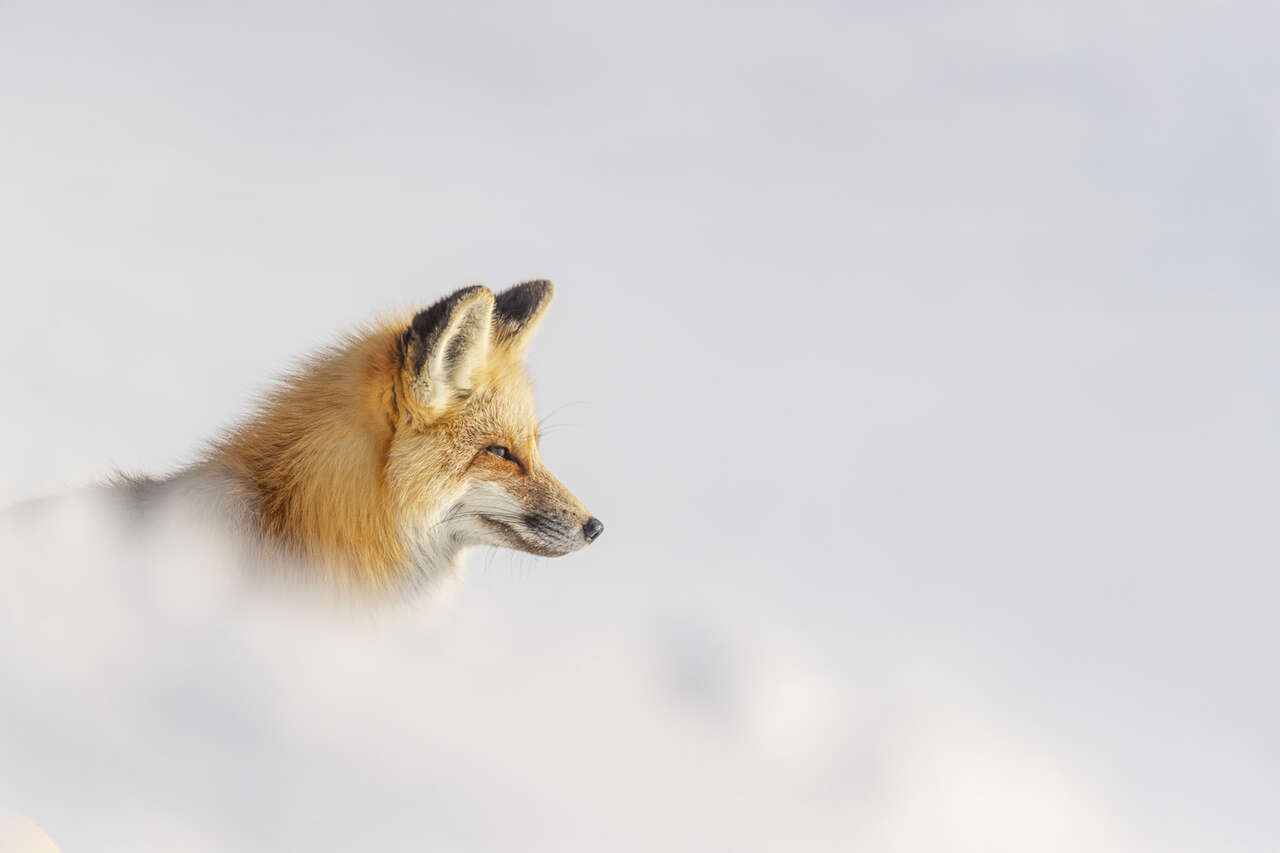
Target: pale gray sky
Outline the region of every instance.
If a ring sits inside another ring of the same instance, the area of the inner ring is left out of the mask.
[[[269,689],[292,660],[284,650],[244,676],[222,648],[165,681],[168,699],[103,718],[131,756],[157,727],[209,760],[175,767],[150,754],[122,781],[87,736],[35,787],[0,768],[0,792],[68,849],[103,849],[93,821],[114,825],[121,850],[146,837],[246,850],[258,843],[346,849],[371,824],[397,847],[411,837],[465,849],[747,849],[1272,849],[1280,842],[1275,528],[1280,177],[1278,14],[1264,4],[1127,3],[551,4],[267,3],[205,6],[9,2],[0,7],[0,465],[5,503],[126,470],[173,471],[297,356],[383,310],[425,304],[460,285],[551,277],[559,290],[530,358],[543,412],[555,412],[543,456],[608,526],[598,545],[561,562],[479,554],[450,622],[396,636],[405,657],[380,669],[386,637],[353,639],[346,667]],[[382,717],[377,737],[346,729],[372,702],[437,712],[438,719]],[[20,712],[31,657],[12,653],[0,685]],[[99,804],[104,779],[125,789],[118,811]],[[332,709],[333,728],[309,716],[307,700]],[[421,693],[392,686],[420,675]]]

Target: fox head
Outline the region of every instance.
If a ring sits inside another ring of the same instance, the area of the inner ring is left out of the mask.
[[[524,362],[525,351],[554,293],[550,281],[523,283],[496,295],[480,285],[460,290],[415,315],[402,334],[396,351],[395,428],[387,454],[386,477],[414,562],[430,564],[450,560],[463,548],[480,545],[502,546],[548,557],[565,555],[595,541],[604,525],[545,467],[539,453],[539,425]]]
[[[479,286],[462,289],[421,311],[359,331],[308,361],[261,402],[255,415],[215,443],[195,473],[208,473],[229,501],[233,517],[245,519],[266,559],[335,579],[345,588],[393,589],[451,575],[469,546],[503,546],[543,556],[562,556],[598,538],[604,526],[545,468],[538,450],[538,423],[523,356],[554,292],[550,282],[534,280],[497,294]]]

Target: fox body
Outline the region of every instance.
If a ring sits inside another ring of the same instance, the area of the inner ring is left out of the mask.
[[[356,332],[290,374],[261,403],[252,416],[215,442],[199,463],[166,481],[129,480],[122,484],[143,508],[175,495],[198,499],[228,524],[254,562],[281,565],[352,588],[391,590],[426,583],[457,572],[467,548],[481,545],[504,546],[543,556],[561,556],[583,547],[599,535],[603,526],[544,466],[538,452],[538,422],[524,363],[525,350],[554,292],[550,282],[534,280],[495,295],[480,285],[460,290],[412,316],[405,315]]]

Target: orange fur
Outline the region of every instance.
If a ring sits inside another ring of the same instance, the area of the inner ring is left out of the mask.
[[[271,393],[250,420],[214,446],[210,461],[228,469],[250,488],[251,501],[263,538],[287,554],[338,575],[354,574],[351,580],[375,586],[385,586],[405,559],[382,469],[396,429],[400,378],[397,329],[384,324],[314,358]]]

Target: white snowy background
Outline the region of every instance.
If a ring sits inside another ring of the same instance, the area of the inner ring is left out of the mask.
[[[1280,846],[1280,663],[1277,659],[1280,297],[1280,16],[1267,3],[402,3],[110,4],[9,0],[0,18],[0,504],[75,488],[113,470],[172,472],[298,356],[384,310],[426,304],[460,285],[551,277],[559,290],[529,361],[544,412],[553,412],[542,455],[607,526],[598,544],[562,561],[480,552],[453,603],[345,621],[234,598],[187,566],[128,585],[82,576],[94,557],[79,539],[0,554],[0,803],[41,825],[64,850],[485,850],[1264,851]]]

